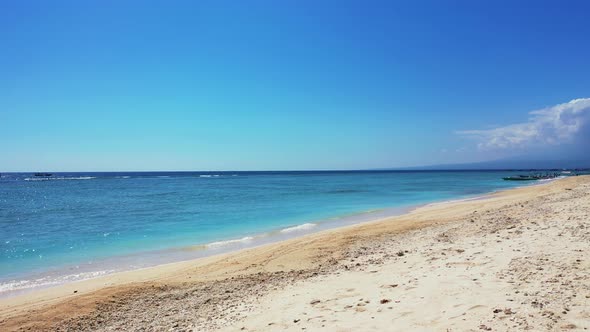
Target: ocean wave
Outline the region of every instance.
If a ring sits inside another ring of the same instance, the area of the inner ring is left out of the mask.
[[[210,248],[221,247],[230,245],[248,243],[255,239],[252,237],[247,236],[239,239],[237,239],[222,241],[213,242],[206,245],[206,246]]]
[[[554,178],[542,179],[537,180],[537,182],[550,182],[558,179],[562,179],[568,177],[566,176],[558,176]]]
[[[28,178],[24,178],[25,181],[47,181],[66,180],[89,180],[94,179],[97,177],[87,176],[83,176],[81,177],[48,177]]]
[[[197,176],[200,178],[222,178],[231,177],[235,177],[240,176],[237,174],[201,174]]]
[[[102,271],[77,273],[58,277],[50,277],[50,276],[27,280],[13,280],[5,282],[0,282],[0,294],[8,292],[12,292],[41,287],[45,287],[76,281],[89,279],[115,272],[115,270],[104,270]]]
[[[299,225],[296,226],[285,228],[281,230],[280,229],[280,233],[288,233],[292,232],[308,230],[312,229],[317,226],[317,224],[311,223],[307,223]]]

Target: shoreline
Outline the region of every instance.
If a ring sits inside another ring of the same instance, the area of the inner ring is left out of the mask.
[[[456,202],[445,202],[423,206],[402,215],[323,231],[279,242],[189,261],[171,263],[142,269],[117,273],[93,279],[81,281],[44,289],[13,297],[0,299],[0,308],[1,326],[5,325],[8,329],[25,324],[32,324],[41,329],[49,326],[47,321],[25,319],[21,316],[55,304],[55,310],[50,310],[47,315],[51,317],[51,325],[61,321],[57,310],[76,304],[75,317],[83,317],[94,310],[104,297],[123,297],[128,298],[130,293],[138,295],[147,288],[162,287],[182,288],[189,284],[207,284],[213,282],[232,283],[233,278],[246,279],[261,275],[268,276],[281,275],[285,279],[307,279],[315,273],[320,275],[329,274],[334,264],[347,255],[347,251],[361,243],[376,242],[383,237],[398,236],[427,227],[451,224],[459,217],[469,216],[472,211],[534,199],[538,196],[549,195],[573,184],[587,182],[588,177],[581,176],[553,181],[541,186],[529,186],[505,190],[487,195],[485,199]],[[72,312],[64,314],[71,318]]]
[[[64,265],[54,269],[36,273],[29,273],[13,278],[8,278],[0,282],[0,299],[10,298],[43,289],[58,287],[62,285],[99,278],[113,274],[142,270],[168,264],[187,262],[260,247],[339,228],[378,221],[402,215],[430,203],[407,206],[387,208],[366,211],[295,225],[242,237],[166,249],[144,251],[98,259],[87,263],[72,264]],[[28,287],[4,290],[2,286],[17,285],[40,281],[44,283]],[[102,267],[97,270],[95,266]]]
[[[15,277],[3,278],[0,282],[0,299],[10,298],[43,289],[55,287],[74,282],[84,281],[124,272],[135,271],[167,264],[191,261],[263,246],[305,236],[316,233],[360,224],[376,222],[406,214],[421,207],[433,205],[484,199],[496,193],[517,188],[548,184],[553,181],[543,182],[534,182],[523,186],[471,195],[465,195],[460,198],[443,199],[409,205],[395,206],[355,212],[323,219],[310,221],[264,232],[244,235],[243,237],[226,239],[199,244],[188,245],[163,249],[142,251],[133,253],[101,258],[87,262],[82,262],[75,264],[66,264],[46,271],[31,273],[24,273]],[[17,287],[9,289],[3,290],[9,287]]]

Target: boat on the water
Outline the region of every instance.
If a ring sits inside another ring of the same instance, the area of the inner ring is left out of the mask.
[[[50,177],[54,175],[51,173],[45,173],[41,172],[39,173],[34,173],[34,176],[39,177]]]

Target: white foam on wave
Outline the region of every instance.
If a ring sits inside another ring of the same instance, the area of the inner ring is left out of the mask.
[[[522,188],[530,186],[535,186],[542,185],[561,179],[569,177],[567,176],[558,176],[558,177],[546,179],[541,179],[533,181],[530,181],[529,183],[516,187],[517,188]]]
[[[87,176],[83,176],[81,177],[48,177],[28,178],[24,178],[25,181],[46,181],[65,180],[89,180],[94,179],[97,177]]]
[[[299,231],[303,231],[312,229],[316,227],[317,225],[318,224],[310,223],[306,223],[304,224],[303,224],[291,227],[285,228],[281,230],[280,229],[280,233],[289,233]]]
[[[0,294],[17,291],[41,287],[45,287],[76,281],[94,278],[114,272],[114,270],[103,270],[105,271],[87,272],[56,277],[50,277],[50,276],[26,280],[13,280],[5,282],[0,282]]]
[[[203,175],[199,175],[199,177],[206,178],[219,177],[222,175],[216,174],[201,174]]]
[[[562,179],[568,177],[566,176],[558,176],[554,178],[542,179],[537,180],[537,182],[550,182],[558,179]]]
[[[250,242],[254,240],[254,238],[249,236],[248,236],[238,239],[237,239],[222,241],[213,242],[206,245],[207,247],[212,248],[221,247],[230,245],[241,244],[245,244]]]

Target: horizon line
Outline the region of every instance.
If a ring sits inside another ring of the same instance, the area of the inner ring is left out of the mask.
[[[434,168],[422,169],[430,166],[418,166],[407,168],[390,168],[368,169],[310,169],[288,170],[134,170],[86,171],[0,171],[0,174],[15,174],[38,173],[42,172],[47,173],[161,173],[165,172],[170,173],[216,173],[214,172],[229,173],[233,172],[240,173],[263,173],[296,172],[422,172],[445,171],[527,171],[567,170],[590,170],[590,167],[558,168],[482,168]]]

